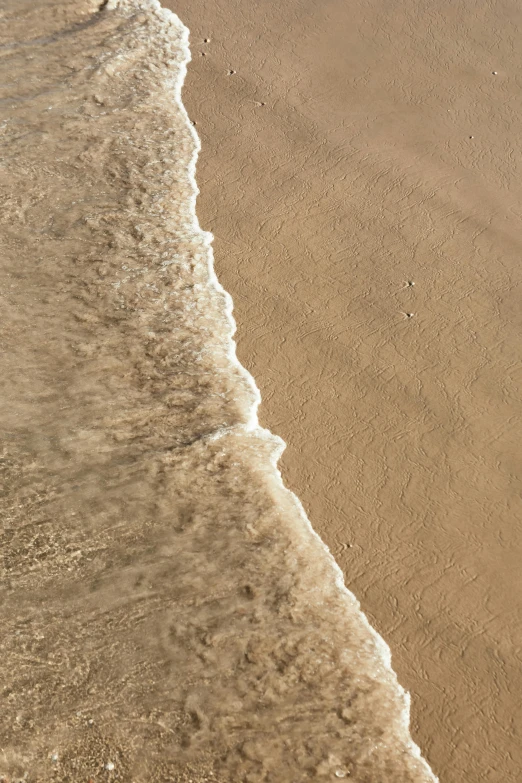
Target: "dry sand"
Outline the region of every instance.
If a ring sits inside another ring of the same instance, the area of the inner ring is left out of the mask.
[[[521,713],[521,532],[520,483],[521,273],[520,66],[521,11],[519,2],[357,2],[172,0],[168,3],[190,28],[193,56],[183,96],[203,142],[198,168],[200,221],[215,234],[216,269],[235,302],[240,360],[255,376],[262,393],[261,420],[289,444],[281,462],[285,481],[301,498],[315,527],[329,545],[369,618],[390,644],[399,680],[412,692],[413,734],[444,783],[516,781],[522,768]]]

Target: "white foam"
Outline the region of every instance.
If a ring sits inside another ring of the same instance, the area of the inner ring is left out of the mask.
[[[220,283],[215,272],[212,244],[213,235],[200,227],[196,211],[196,203],[199,190],[196,180],[196,166],[201,146],[201,142],[182,102],[182,90],[191,56],[189,44],[189,30],[172,10],[163,8],[158,0],[110,0],[105,7],[109,10],[117,8],[152,12],[166,20],[172,20],[181,31],[184,59],[172,82],[175,104],[185,118],[187,127],[194,140],[194,151],[189,164],[189,177],[192,188],[189,213],[192,221],[192,232],[202,238],[206,247],[210,282],[218,292],[224,296],[226,307],[226,314],[230,324],[229,344],[227,354],[231,364],[239,370],[253,393],[253,400],[246,423],[232,428],[236,431],[254,433],[272,444],[272,455],[271,460],[274,471],[274,476],[282,488],[289,494],[304,525],[321,546],[329,561],[336,585],[345,598],[351,612],[357,607],[360,617],[373,638],[381,663],[394,677],[397,689],[403,700],[402,722],[405,730],[409,733],[411,697],[399,683],[392,668],[390,648],[369,622],[354,594],[346,586],[343,573],[327,546],[314,529],[298,497],[285,486],[277,464],[286,446],[283,439],[260,426],[258,418],[258,409],[261,402],[261,395],[253,377],[238,361],[234,337],[237,327],[233,314],[233,299]],[[426,773],[434,783],[438,780],[423,757],[417,744],[410,738],[408,743],[411,754],[424,764]],[[231,433],[231,428],[225,428],[209,436],[212,440]]]

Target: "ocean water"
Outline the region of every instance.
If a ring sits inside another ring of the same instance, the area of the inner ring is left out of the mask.
[[[195,170],[199,140],[180,100],[188,58],[188,32],[179,19],[152,0],[109,1],[7,0],[0,13],[2,186],[1,235],[2,352],[0,360],[2,455],[0,630],[0,780],[53,781],[280,783],[345,779],[366,783],[424,782],[436,780],[408,735],[409,701],[392,671],[388,648],[368,624],[329,552],[313,531],[297,498],[283,486],[276,464],[284,443],[257,425],[259,394],[254,382],[234,357],[232,303],[213,274],[211,236],[197,224]]]

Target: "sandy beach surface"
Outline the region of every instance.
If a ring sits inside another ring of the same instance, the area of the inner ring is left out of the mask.
[[[239,358],[255,377],[262,394],[261,421],[288,443],[281,462],[285,483],[301,497],[313,525],[330,547],[368,617],[391,646],[394,667],[402,684],[412,693],[413,735],[444,783],[516,781],[521,771],[522,614],[520,464],[522,314],[520,116],[522,11],[518,2],[346,2],[342,0],[270,2],[178,0],[168,3],[190,28],[193,58],[184,88],[184,100],[203,142],[198,168],[198,213],[203,226],[215,232],[216,273],[234,299]]]
[[[410,736],[442,783],[516,781],[522,767],[520,728],[522,584],[520,503],[521,315],[520,39],[522,12],[516,3],[329,2],[168,1],[178,20],[152,0],[7,0],[0,14],[2,183],[0,220],[2,313],[1,412],[0,781],[9,783],[289,783],[346,779],[364,783],[433,783],[434,776]],[[257,424],[258,390],[233,354],[230,299],[213,277],[210,235],[214,234],[214,269],[233,298],[239,361],[252,374],[263,397]],[[197,173],[199,226],[195,218],[194,165],[199,143]],[[188,54],[186,26],[190,27],[191,62],[179,102]],[[296,496],[342,572],[311,529]]]

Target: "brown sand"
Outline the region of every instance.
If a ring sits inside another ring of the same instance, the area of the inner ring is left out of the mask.
[[[392,647],[394,669],[412,694],[413,734],[444,783],[516,781],[522,768],[521,553],[520,462],[521,294],[520,48],[522,20],[519,2],[420,2],[273,0],[169,0],[191,32],[193,56],[183,96],[203,142],[198,171],[200,221],[214,232],[217,276],[234,298],[240,360],[251,370],[262,392],[261,420],[289,444],[281,462],[285,481],[302,499],[313,524],[333,552],[369,618]]]

